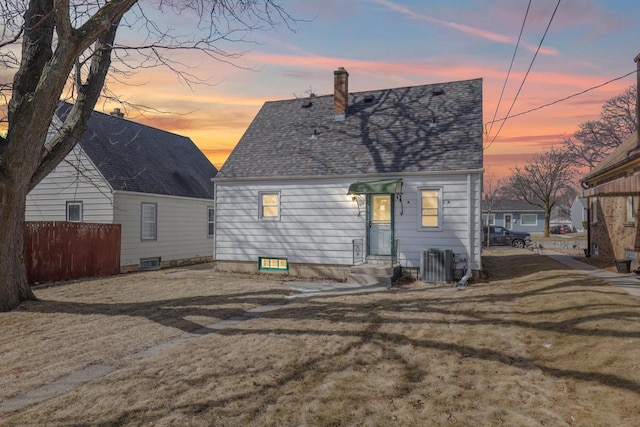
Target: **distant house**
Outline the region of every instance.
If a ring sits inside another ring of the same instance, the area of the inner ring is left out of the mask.
[[[525,201],[517,200],[498,200],[491,206],[486,200],[482,200],[482,224],[487,226],[487,218],[489,225],[495,225],[502,226],[509,230],[528,232],[544,232],[545,220],[545,215],[544,210]]]
[[[210,260],[213,252],[214,206],[213,179],[218,171],[189,138],[126,120],[117,109],[112,115],[95,112],[90,117],[87,130],[72,152],[28,194],[25,220],[30,221],[65,221],[121,224],[121,270],[126,271]],[[60,125],[72,106],[65,103],[59,107],[53,122],[51,134]]]
[[[640,147],[638,143],[638,133],[636,132],[613,151],[596,167],[580,181],[584,189],[583,195],[588,201],[589,216],[588,239],[591,256],[597,256],[610,261],[618,259],[631,259],[633,263],[637,263],[640,250],[640,233],[637,216],[640,199]]]
[[[576,197],[573,202],[571,208],[571,224],[572,228],[578,231],[584,231],[586,228],[586,223],[588,218],[587,213],[588,199],[581,197]]]
[[[397,262],[404,267],[419,268],[424,249],[451,251],[458,274],[464,270],[478,272],[481,268],[480,204],[483,169],[482,130],[482,79],[352,93],[348,92],[348,72],[341,68],[334,72],[334,95],[266,102],[258,113],[216,177],[216,217],[215,258],[218,269],[284,271],[294,274],[344,278],[350,275],[352,264]]]

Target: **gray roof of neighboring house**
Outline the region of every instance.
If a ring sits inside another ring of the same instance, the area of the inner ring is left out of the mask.
[[[630,150],[635,149],[638,145],[638,132],[635,132],[618,146],[611,151],[599,164],[584,177],[579,181],[587,183],[600,175],[616,168],[624,165],[634,159],[640,157],[640,151],[637,150],[633,151],[631,156],[628,156]]]
[[[263,106],[221,169],[218,178],[254,178],[328,176],[362,174],[399,174],[407,172],[452,171],[479,169],[483,168],[482,79],[469,80],[400,88],[351,93],[345,120],[334,121],[334,95],[266,102]],[[429,127],[435,117],[438,127]],[[444,91],[441,95],[435,95],[438,90]]]
[[[209,199],[214,199],[212,178],[216,176],[217,170],[189,138],[137,123],[125,119],[94,111],[89,119],[87,129],[79,143],[82,148],[114,190]],[[65,117],[72,106],[67,103],[62,103],[57,113],[61,118]]]
[[[544,212],[544,210],[539,207],[522,200],[497,200],[491,209],[492,212]],[[482,211],[484,212],[488,211],[488,204],[486,200],[482,200]]]

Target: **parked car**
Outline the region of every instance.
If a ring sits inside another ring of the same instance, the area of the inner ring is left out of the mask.
[[[560,234],[571,233],[572,231],[572,229],[570,225],[565,224],[560,226]]]
[[[549,230],[550,234],[560,234],[561,232],[561,227],[560,225],[556,225],[554,226],[550,226]]]
[[[531,241],[530,234],[526,232],[520,232],[509,230],[500,226],[489,226],[489,246],[512,246],[518,248],[523,248],[532,242]],[[487,227],[483,226],[482,238],[483,246],[486,246],[487,232]]]

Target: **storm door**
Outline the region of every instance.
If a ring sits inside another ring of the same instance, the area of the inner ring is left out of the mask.
[[[513,230],[513,215],[510,213],[506,213],[504,214],[505,228],[507,228],[509,230]]]
[[[367,202],[368,245],[368,255],[391,255],[392,251],[393,231],[393,212],[394,210],[392,194],[369,194]]]

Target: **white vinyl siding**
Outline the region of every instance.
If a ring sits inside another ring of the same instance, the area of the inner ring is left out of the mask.
[[[398,257],[401,265],[409,267],[419,267],[421,251],[425,249],[449,249],[460,258],[471,256],[472,269],[480,269],[481,261],[480,257],[481,201],[481,174],[471,174],[471,193],[467,184],[468,179],[466,173],[458,175],[438,175],[426,177],[408,177],[403,179],[402,207],[396,200],[395,213],[395,226],[394,235],[399,241],[399,252]],[[419,191],[425,188],[441,188],[441,223],[439,228],[423,228],[416,230],[416,224],[420,224],[421,206],[416,201],[421,197]],[[469,213],[471,213],[472,229],[469,230]]]
[[[212,257],[213,253],[212,241],[203,229],[208,220],[208,207],[212,205],[212,200],[208,200],[137,193],[118,192],[114,193],[114,223],[122,224],[121,259],[121,266],[139,265],[141,259],[161,258],[162,262],[202,257]],[[148,203],[157,205],[157,240],[141,241],[141,234],[140,227],[142,203]]]
[[[364,215],[358,216],[358,203],[346,194],[348,189],[342,181],[329,180],[324,182],[312,181],[293,182],[289,181],[271,184],[249,183],[217,183],[216,188],[217,221],[215,241],[216,259],[258,262],[259,257],[288,259],[289,263],[313,263],[350,265],[352,261],[352,240],[364,236]],[[256,202],[260,194],[280,194],[280,221],[266,221],[256,218]]]
[[[81,218],[82,222],[105,223],[111,223],[113,219],[113,196],[109,186],[90,160],[86,156],[80,147],[76,146],[64,160],[28,194],[25,215],[25,221],[67,221],[67,201],[82,201],[82,213]]]
[[[333,264],[348,265],[352,263],[353,239],[364,239],[366,235],[366,216],[363,209],[358,210],[358,200],[346,195],[350,184],[359,179],[337,179],[295,180],[266,182],[217,182],[216,187],[216,216],[215,257],[219,260],[250,261],[257,263],[259,257],[288,259],[289,263]],[[480,269],[480,195],[482,174],[466,174],[403,178],[403,195],[395,200],[394,237],[399,240],[399,260],[403,266],[418,268],[421,250],[430,248],[449,249],[463,257],[471,256],[473,269]],[[421,222],[420,192],[422,188],[440,189],[440,228],[416,228]],[[256,218],[256,198],[260,192],[280,192],[280,221],[261,221]],[[469,231],[469,214],[473,225]],[[471,181],[471,192],[466,183]]]

